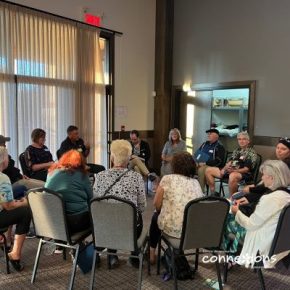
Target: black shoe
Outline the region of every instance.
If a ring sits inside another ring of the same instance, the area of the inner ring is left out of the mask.
[[[137,258],[129,257],[128,262],[128,264],[135,268],[139,268],[140,262],[141,261]]]
[[[150,173],[148,174],[148,178],[152,183],[156,178],[156,177],[155,173]]]
[[[109,265],[111,269],[114,268],[118,267],[119,263],[119,261],[118,256],[112,255],[107,256],[109,257]]]
[[[11,259],[9,255],[8,254],[10,264],[12,265],[14,269],[18,272],[21,272],[24,268],[23,264],[19,261],[21,260],[15,260]]]
[[[215,197],[220,197],[220,193],[219,192],[215,192],[210,195],[210,196]]]

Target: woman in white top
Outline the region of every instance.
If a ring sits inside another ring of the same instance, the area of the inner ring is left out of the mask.
[[[150,259],[151,263],[155,263],[155,250],[162,230],[166,234],[176,238],[180,238],[181,234],[184,210],[186,205],[189,201],[203,196],[199,182],[193,178],[196,172],[196,165],[191,155],[187,152],[180,152],[173,155],[172,164],[173,174],[167,175],[162,178],[157,190],[154,200],[154,204],[156,211],[152,218],[150,229]]]
[[[253,214],[249,217],[242,213],[239,209],[238,203],[231,208],[233,214],[236,214],[235,219],[240,225],[246,229],[246,234],[245,239],[241,253],[239,257],[238,263],[248,266],[254,266],[256,254],[259,250],[260,255],[264,256],[264,266],[271,266],[265,262],[269,257],[267,257],[273,240],[279,217],[282,210],[286,204],[290,202],[290,195],[286,188],[290,183],[290,172],[287,166],[283,161],[277,160],[269,160],[264,162],[260,168],[264,185],[273,191],[262,196]]]

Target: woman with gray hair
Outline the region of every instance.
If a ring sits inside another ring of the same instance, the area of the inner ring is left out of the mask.
[[[260,168],[262,175],[262,180],[267,188],[272,189],[268,194],[264,194],[261,198],[254,211],[249,217],[242,212],[239,208],[239,201],[231,207],[231,211],[235,216],[235,221],[246,230],[246,233],[242,251],[239,257],[238,263],[248,266],[254,266],[255,258],[259,250],[261,256],[267,257],[273,240],[279,217],[282,210],[290,201],[290,193],[287,187],[290,183],[290,172],[287,165],[283,161],[277,160],[266,160]],[[264,262],[264,266],[270,267],[270,265]]]
[[[22,248],[25,240],[26,235],[29,229],[31,218],[30,210],[29,210],[26,198],[19,200],[15,201],[13,197],[12,187],[8,176],[1,172],[8,167],[8,153],[5,147],[0,147],[0,228],[6,228],[15,224],[16,226],[14,241],[14,243],[11,251],[8,255],[10,263],[16,271],[22,271],[24,267],[20,261],[21,257]]]
[[[107,195],[111,195],[133,202],[137,209],[138,214],[137,227],[137,237],[141,234],[143,226],[142,218],[142,214],[145,210],[146,204],[145,188],[143,179],[140,173],[134,171],[127,168],[132,152],[132,146],[127,140],[114,140],[111,145],[111,160],[113,167],[97,174],[94,186],[94,196],[101,197]],[[109,259],[111,266],[117,265],[118,261],[117,256],[111,255],[110,254]],[[134,265],[135,260],[131,259],[131,263]]]
[[[172,171],[172,169],[171,162],[174,154],[175,154],[179,152],[186,151],[186,144],[184,140],[182,140],[180,132],[177,128],[174,128],[170,130],[169,135],[169,140],[166,142],[162,151],[161,160],[162,158],[161,175],[162,176],[174,173]]]

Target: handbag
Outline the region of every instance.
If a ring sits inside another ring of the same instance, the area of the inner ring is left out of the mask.
[[[94,252],[94,247],[92,242],[91,242],[87,244],[82,244],[79,253],[78,257],[77,264],[82,272],[84,274],[85,274],[91,271],[93,262]],[[97,255],[97,259],[98,259],[96,262],[97,264],[99,259],[100,261],[99,255]]]

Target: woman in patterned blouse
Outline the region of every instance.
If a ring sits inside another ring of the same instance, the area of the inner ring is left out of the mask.
[[[173,155],[172,164],[173,174],[167,175],[162,178],[156,193],[154,200],[154,204],[156,211],[153,215],[150,228],[150,262],[154,263],[156,258],[155,255],[155,251],[161,232],[161,230],[168,235],[175,238],[180,238],[182,229],[183,217],[185,206],[191,200],[202,197],[203,195],[199,182],[193,178],[196,172],[196,165],[191,155],[187,152],[180,152]]]
[[[138,214],[137,227],[137,238],[141,234],[143,226],[142,217],[141,213],[145,211],[146,203],[145,188],[143,179],[141,174],[127,168],[132,152],[132,146],[127,140],[114,140],[111,145],[111,161],[113,165],[112,168],[101,172],[97,174],[94,186],[94,196],[101,197],[105,195],[111,195],[133,202],[137,209]],[[111,266],[115,266],[118,262],[117,256],[110,255],[109,258]],[[113,183],[121,176],[121,177],[114,185]],[[133,261],[130,262],[134,265]]]

